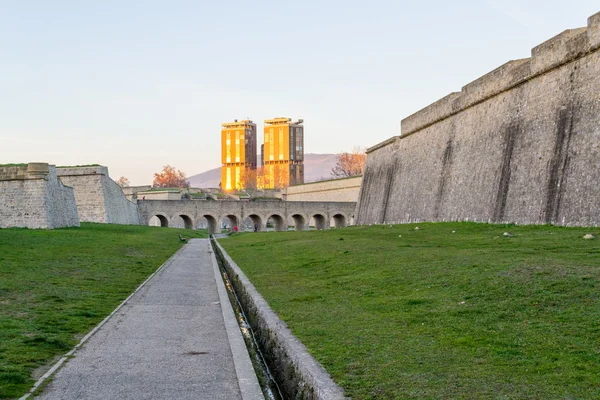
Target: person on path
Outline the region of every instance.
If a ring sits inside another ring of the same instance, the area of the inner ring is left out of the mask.
[[[254,232],[258,232],[258,225],[256,224],[254,224]]]

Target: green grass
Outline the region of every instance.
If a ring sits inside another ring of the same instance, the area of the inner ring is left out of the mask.
[[[417,225],[357,227],[326,231],[247,234],[238,234],[220,242],[278,314],[352,399],[600,399],[600,240],[582,240],[585,233],[598,234],[598,228],[566,228],[547,226],[510,226],[467,223],[426,223]],[[512,233],[513,237],[502,236],[505,231]]]
[[[81,227],[49,230],[0,229],[0,399],[20,397],[31,388],[37,376],[31,376],[36,368],[45,366],[58,356],[65,354],[89,331],[103,319],[181,246],[178,237],[180,233],[187,237],[206,237],[206,232],[175,229],[84,223]]]

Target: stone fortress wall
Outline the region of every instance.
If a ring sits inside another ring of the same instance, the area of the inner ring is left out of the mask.
[[[159,225],[194,229],[207,228],[212,232],[219,232],[221,223],[227,219],[229,226],[240,225],[248,218],[261,229],[267,229],[267,222],[272,220],[274,230],[287,230],[289,226],[299,230],[310,229],[311,225],[318,229],[339,228],[353,223],[356,202],[324,201],[241,201],[187,200],[181,199],[181,190],[170,190],[136,193],[157,194],[172,192],[177,194],[177,200],[164,199],[160,200],[153,199],[140,200],[136,203],[129,201],[121,188],[109,177],[107,168],[103,166],[57,167],[41,163],[13,166],[0,166],[0,227],[22,226],[32,228],[54,228],[66,226],[79,226],[80,221],[85,222],[146,225],[157,219]]]
[[[89,222],[138,225],[141,221],[136,203],[127,200],[121,188],[109,176],[107,166],[85,166],[83,167],[62,167],[57,169],[57,173],[61,181],[65,184],[73,187],[81,222]]]
[[[283,189],[282,195],[282,199],[286,201],[307,201],[340,202],[357,202],[361,186],[362,176],[331,180],[314,182],[291,186]]]
[[[183,189],[166,189],[162,190],[154,189],[155,190],[141,191],[137,193],[137,198],[139,201],[146,200],[181,200],[182,198]]]
[[[511,61],[424,109],[401,121],[401,134],[369,149],[360,195],[355,214],[357,224],[401,223],[415,221],[469,220],[526,224],[600,225],[600,23],[600,12],[588,19],[588,27],[568,30],[533,49],[531,58]]]
[[[137,200],[137,193],[140,192],[149,190],[153,189],[151,185],[146,185],[142,186],[131,186],[123,187],[122,189],[124,194],[127,199],[128,200],[134,202]]]
[[[0,166],[0,228],[15,227],[50,229],[63,227],[80,226],[79,218],[73,189],[64,185],[57,177],[56,167],[45,163],[31,163],[27,165]]]

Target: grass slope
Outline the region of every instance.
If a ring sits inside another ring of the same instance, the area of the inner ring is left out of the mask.
[[[54,358],[67,352],[90,330],[107,315],[181,246],[178,237],[179,232],[187,237],[207,236],[203,232],[173,229],[84,223],[80,228],[72,228],[48,230],[0,229],[0,399],[16,398],[28,391],[34,382],[32,372],[38,367],[46,365]]]
[[[341,230],[277,233],[239,234],[220,242],[251,280],[273,308],[350,397],[356,399],[600,399],[600,244],[598,240],[583,240],[582,235],[599,230],[542,226],[511,226],[465,223],[428,223],[416,225],[353,227]],[[513,237],[502,236],[505,231],[512,233]]]

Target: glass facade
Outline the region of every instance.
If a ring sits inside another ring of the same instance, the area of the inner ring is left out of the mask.
[[[222,161],[221,184],[222,189],[229,191],[234,190],[238,190],[245,187],[245,180],[247,172],[256,170],[257,162],[256,125],[250,120],[236,121],[222,124]]]

